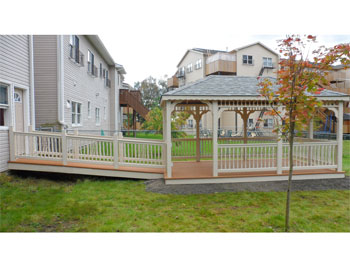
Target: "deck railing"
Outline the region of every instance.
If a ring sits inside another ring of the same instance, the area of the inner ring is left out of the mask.
[[[120,166],[134,166],[160,168],[165,167],[165,142],[157,140],[126,139],[116,136],[110,137],[106,137],[72,134],[66,134],[66,132],[59,133],[37,132],[19,132],[10,130],[10,156],[11,160],[22,158],[62,161],[64,165],[68,162],[88,162],[92,164],[110,164],[116,167]]]
[[[176,160],[177,159],[196,158],[196,138],[179,138],[177,139],[172,139],[172,158]],[[212,138],[200,138],[200,158],[212,158]],[[245,140],[241,137],[219,137],[218,140],[218,144],[243,144]],[[266,143],[275,142],[275,139],[272,137],[257,137],[253,138],[248,138],[248,144],[257,143]]]
[[[277,147],[278,147],[277,143],[262,143],[258,144],[218,144],[218,172],[231,172],[254,171],[273,171],[277,170],[278,151]],[[333,141],[323,142],[319,142],[299,142],[294,144],[293,149],[293,162],[294,168],[299,170],[308,169],[337,168],[337,142]],[[289,144],[284,143],[282,146],[282,152],[281,163],[282,170],[289,170]]]

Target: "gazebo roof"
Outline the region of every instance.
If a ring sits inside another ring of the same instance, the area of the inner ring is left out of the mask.
[[[190,98],[196,99],[204,97],[219,97],[223,99],[227,97],[246,97],[251,99],[253,97],[261,97],[259,92],[258,81],[257,77],[236,76],[216,75],[212,75],[185,86],[176,89],[168,92],[162,96],[162,101],[165,100],[177,98]],[[330,90],[324,90],[316,97],[348,97],[348,95]],[[276,81],[276,78],[270,77],[269,78],[272,82]],[[275,85],[272,89],[277,90],[279,86]]]

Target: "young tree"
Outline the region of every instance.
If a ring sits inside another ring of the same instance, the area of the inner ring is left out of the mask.
[[[315,96],[323,90],[323,85],[329,85],[326,77],[327,71],[331,69],[331,65],[337,62],[346,65],[350,64],[350,44],[339,44],[332,48],[320,47],[311,52],[312,56],[308,56],[310,52],[310,48],[316,43],[316,36],[308,35],[309,36],[291,35],[279,41],[279,51],[283,57],[279,63],[280,67],[278,74],[276,84],[266,78],[259,82],[261,95],[267,99],[272,109],[271,114],[279,117],[282,122],[278,124],[275,130],[281,132],[282,136],[289,142],[289,171],[286,206],[285,231],[289,232],[289,218],[291,195],[291,189],[293,169],[293,148],[295,132],[301,130],[306,127],[308,123],[322,103]],[[282,106],[286,109],[282,111],[275,106]],[[272,87],[277,84],[277,91]]]
[[[162,132],[163,130],[163,118],[162,111],[160,107],[155,107],[147,114],[146,121],[142,124],[142,128],[148,130],[153,130],[158,132]],[[189,118],[190,114],[183,112],[176,113],[174,112],[171,117],[172,119],[171,124],[171,128],[173,132],[173,137],[180,137],[185,136],[185,132],[178,131],[182,126],[186,124],[186,120]]]
[[[154,107],[159,107],[160,99],[160,98],[167,90],[167,85],[165,80],[161,79],[157,80],[157,79],[151,76],[141,82],[135,82],[134,84],[134,88],[141,91],[142,99],[144,105],[149,109],[156,108]]]

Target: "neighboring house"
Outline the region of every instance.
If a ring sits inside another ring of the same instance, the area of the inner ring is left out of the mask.
[[[95,132],[104,131],[111,133],[119,129],[119,89],[122,82],[122,76],[125,72],[124,68],[115,62],[97,35],[34,35],[34,68],[36,128],[43,129],[70,129]]]
[[[33,41],[33,37],[28,35],[0,35],[0,172],[7,170],[9,157],[9,136],[8,131],[10,126],[19,131],[28,131],[29,126],[35,124],[34,111],[34,106],[33,102],[34,98],[33,75]]]
[[[258,76],[277,77],[277,68],[279,61],[279,55],[275,52],[260,42],[256,42],[233,50],[229,52],[225,51],[204,49],[200,48],[195,48],[188,50],[177,65],[177,71],[175,75],[168,79],[168,87],[170,90],[187,85],[210,75]],[[242,121],[239,116],[230,112],[223,112],[219,120],[219,128],[233,131],[235,133],[242,131]],[[250,119],[250,124],[253,128],[257,123],[260,116],[264,122],[259,125],[267,130],[273,129],[273,119],[270,117],[266,117],[259,113],[254,113]],[[211,114],[209,113],[202,116],[202,127],[205,129],[210,129],[211,121]],[[193,121],[194,125],[187,121],[187,126],[195,128],[195,121],[192,116],[188,119]]]

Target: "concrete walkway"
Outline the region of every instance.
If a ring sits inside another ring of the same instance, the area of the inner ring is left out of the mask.
[[[165,185],[163,179],[159,180],[150,180],[145,182],[146,186],[146,191],[151,192],[165,194],[206,194],[220,192],[241,192],[245,191],[250,192],[260,192],[283,191],[287,191],[287,181],[267,182],[234,183],[216,184],[218,183],[208,184],[175,185]],[[292,182],[292,191],[306,191],[329,190],[350,190],[350,176],[342,179],[300,180]]]

